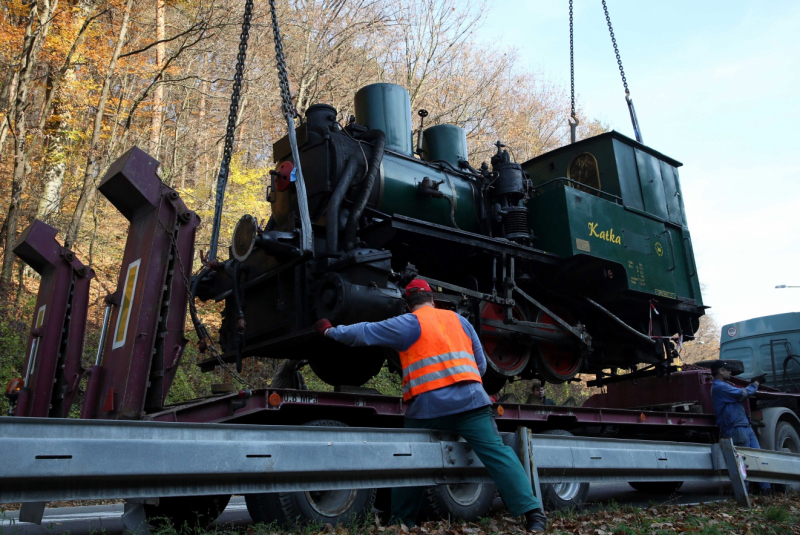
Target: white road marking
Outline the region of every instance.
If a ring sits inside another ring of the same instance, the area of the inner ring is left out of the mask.
[[[94,512],[90,513],[82,512],[69,513],[49,514],[46,509],[45,514],[42,520],[42,525],[54,524],[58,524],[66,522],[75,522],[77,521],[110,518],[120,518],[122,515],[122,511],[101,512]],[[30,523],[20,522],[17,518],[18,512],[15,512],[15,517],[0,516],[0,526],[21,525],[31,525]],[[228,505],[223,513],[246,511],[246,504],[242,503]]]

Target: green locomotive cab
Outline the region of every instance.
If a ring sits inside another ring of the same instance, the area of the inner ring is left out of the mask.
[[[680,308],[682,304],[702,308],[702,301],[690,234],[688,229],[678,173],[681,163],[616,132],[612,131],[566,146],[530,160],[522,166],[531,175],[534,191],[528,206],[536,247],[572,260],[572,265],[585,269],[589,256],[617,264],[625,274],[624,294],[650,294],[658,311],[658,303]],[[673,325],[670,332],[694,332],[690,325]]]

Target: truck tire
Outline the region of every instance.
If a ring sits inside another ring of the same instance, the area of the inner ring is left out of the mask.
[[[421,519],[434,520],[446,519],[453,520],[458,519],[468,522],[473,522],[486,515],[491,507],[497,494],[497,490],[494,484],[488,483],[464,483],[462,484],[444,484],[427,487],[424,492],[424,496],[420,512]]]
[[[247,510],[255,523],[268,523],[276,522],[284,527],[296,524],[348,524],[358,521],[371,511],[375,500],[376,489],[342,489],[344,490],[269,493],[250,494],[245,496]],[[316,420],[303,424],[308,426],[347,427],[344,423],[333,420]]]
[[[672,494],[681,488],[683,481],[658,481],[656,482],[629,482],[629,485],[636,490],[642,492],[656,494]]]
[[[231,497],[230,495],[211,495],[207,496],[194,496],[161,498],[158,505],[144,504],[145,513],[150,524],[157,528],[173,526],[177,533],[190,532],[197,528],[204,528],[216,520],[225,509]]]
[[[541,497],[544,508],[549,511],[568,509],[580,510],[584,506],[589,492],[590,484],[587,482],[580,483],[576,482],[563,482],[565,483],[545,484],[541,484]],[[574,436],[566,430],[549,430],[540,434],[562,436]]]
[[[786,421],[782,421],[777,423],[775,430],[775,450],[779,452],[800,453],[800,436],[792,424]],[[791,484],[787,485],[779,484],[774,484],[775,490],[779,492],[800,492],[800,484]]]

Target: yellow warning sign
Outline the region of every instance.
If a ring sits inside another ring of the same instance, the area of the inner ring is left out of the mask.
[[[131,314],[132,304],[135,294],[141,260],[141,258],[129,264],[127,271],[121,305],[114,334],[112,349],[122,347],[126,341],[128,326]]]
[[[35,328],[38,328],[42,326],[44,322],[46,307],[46,305],[42,305],[39,309],[37,313]]]

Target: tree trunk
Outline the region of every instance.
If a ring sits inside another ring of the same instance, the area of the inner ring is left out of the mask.
[[[154,89],[153,98],[149,150],[151,156],[158,159],[159,148],[163,123],[163,111],[164,85],[159,83]],[[165,15],[166,7],[165,0],[156,0],[156,22],[157,32],[156,41],[162,41],[166,38],[165,27]],[[160,43],[156,45],[156,69],[161,69],[164,64],[166,53],[166,43]]]
[[[16,93],[17,84],[18,78],[18,71],[9,72],[10,78],[9,83],[3,88],[3,92],[0,98],[7,109],[7,111],[0,125],[0,157],[2,154],[3,149],[9,130],[10,119],[13,115],[14,96]]]
[[[0,275],[0,286],[8,284],[11,279],[15,256],[12,251],[16,238],[22,193],[26,189],[28,176],[26,168],[26,112],[29,89],[39,54],[50,27],[54,11],[57,9],[58,0],[41,0],[31,5],[29,22],[26,28],[16,93],[14,97],[13,112],[14,148],[14,166],[12,178],[11,198],[4,226],[5,230],[4,242],[6,246],[4,251],[2,271]],[[38,20],[38,27],[34,30],[34,23]]]
[[[61,192],[66,172],[65,151],[66,153],[67,134],[62,128],[64,121],[60,119],[48,128],[47,142],[44,159],[45,163],[45,168],[43,173],[44,183],[42,194],[36,212],[36,218],[49,223],[52,216],[60,211],[61,205]],[[61,117],[61,102],[57,99],[54,104],[55,116]]]
[[[106,72],[94,120],[91,143],[84,173],[83,182],[81,193],[65,237],[64,247],[71,248],[75,242],[87,207],[93,199],[96,192],[95,176],[99,155],[99,143],[102,127],[102,121],[119,57],[126,37],[133,0],[127,0],[124,10],[122,21],[117,38],[117,42]]]

